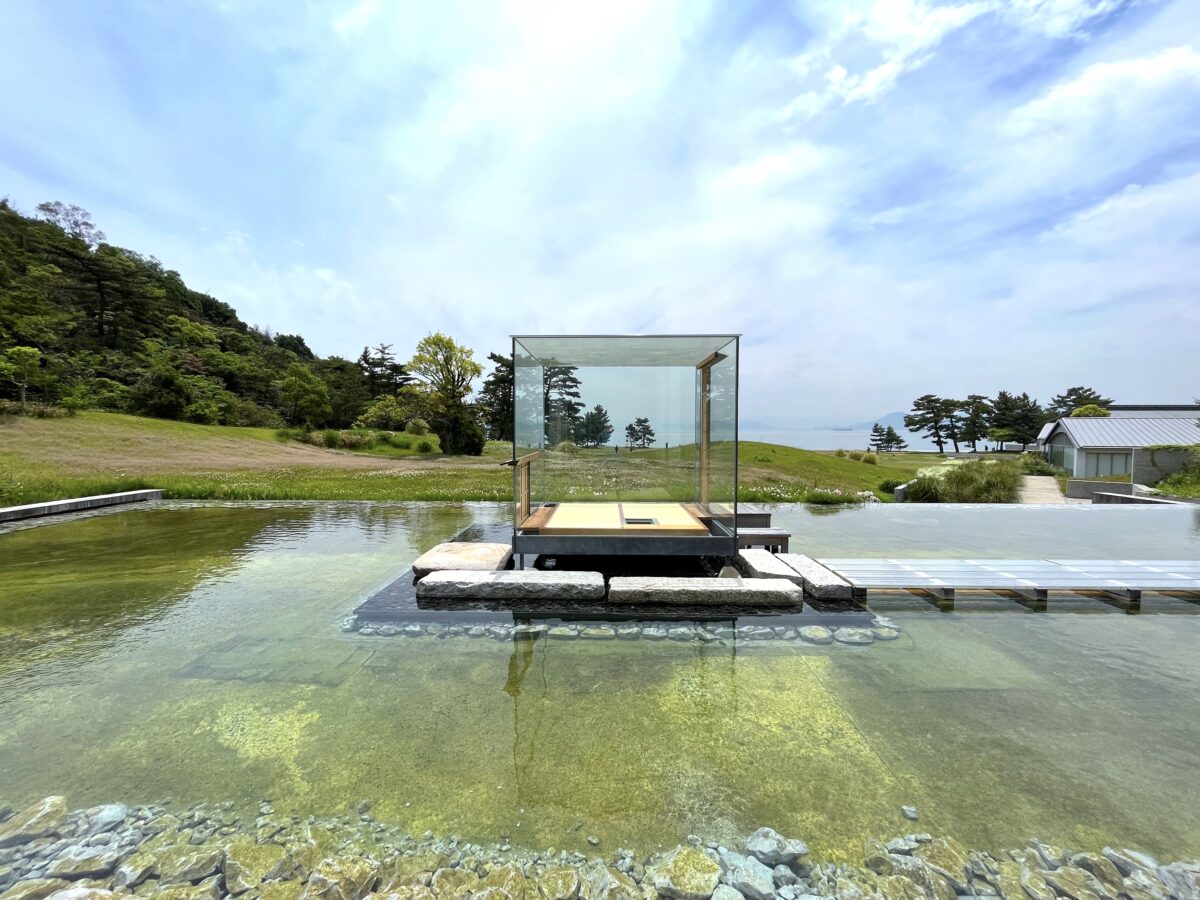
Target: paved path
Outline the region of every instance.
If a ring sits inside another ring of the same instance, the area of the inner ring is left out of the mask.
[[[1059,488],[1057,480],[1054,476],[1042,476],[1024,475],[1022,479],[1022,483],[1019,494],[1019,503],[1024,504],[1065,504],[1066,500]]]

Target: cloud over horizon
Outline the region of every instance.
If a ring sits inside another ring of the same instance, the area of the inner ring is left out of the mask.
[[[191,284],[234,305],[245,320],[305,336],[318,353],[355,356],[365,343],[392,342],[402,356],[429,330],[451,332],[484,359],[514,332],[743,332],[744,416],[856,421],[908,406],[915,395],[1027,390],[1043,399],[1074,384],[1091,384],[1122,402],[1185,402],[1199,393],[1200,301],[1200,8],[1183,0],[812,0],[794,3],[615,2],[594,7],[539,3],[231,2],[47,4],[16,0],[4,12],[9,39],[0,78],[21,88],[0,96],[0,192],[25,211],[50,198],[85,205],[114,242],[158,256]]]

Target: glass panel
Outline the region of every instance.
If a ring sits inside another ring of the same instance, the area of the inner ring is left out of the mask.
[[[545,431],[545,409],[543,391],[544,370],[540,362],[527,351],[519,341],[513,341],[514,371],[514,460],[542,450]],[[526,465],[514,465],[514,504],[516,509],[520,508],[522,491],[528,478],[530,503],[535,505],[545,499],[538,489],[545,491],[544,459],[534,459]]]
[[[623,502],[627,516],[640,517],[626,505],[635,501],[667,501],[710,508],[732,530],[736,489],[737,337],[727,336],[581,338],[514,337],[515,427],[515,456],[541,450],[540,458],[529,467],[532,503]]]

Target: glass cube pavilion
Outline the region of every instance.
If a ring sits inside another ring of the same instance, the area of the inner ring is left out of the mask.
[[[737,437],[739,335],[603,336],[513,336],[514,392],[514,554],[583,555],[683,555],[735,557],[736,553]]]

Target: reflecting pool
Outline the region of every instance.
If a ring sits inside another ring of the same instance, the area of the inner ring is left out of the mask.
[[[898,807],[919,807],[920,830],[953,835],[970,847],[997,848],[1039,838],[1080,848],[1123,844],[1171,857],[1200,855],[1200,805],[1195,802],[1200,736],[1200,605],[1180,596],[1147,595],[1137,616],[1084,596],[1055,598],[1043,614],[996,595],[960,600],[952,614],[906,593],[870,601],[902,629],[901,639],[862,648],[787,643],[383,638],[341,633],[337,624],[358,602],[402,575],[415,555],[473,523],[503,522],[508,505],[414,504],[260,505],[138,509],[0,533],[0,797],[18,806],[51,793],[65,794],[71,803],[231,800],[247,809],[268,798],[282,814],[341,813],[367,798],[377,819],[473,840],[586,850],[586,838],[645,851],[678,844],[689,834],[732,841],[765,824],[806,839],[826,859],[861,858],[862,839],[911,831]],[[819,515],[788,506],[775,514],[810,555],[956,555],[1194,558],[1200,553],[1200,523],[1193,510],[1132,507],[1050,509],[873,507]]]

